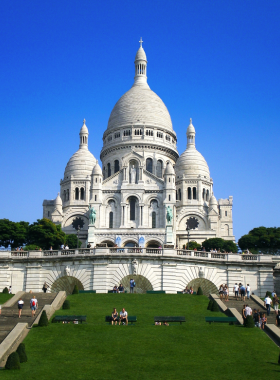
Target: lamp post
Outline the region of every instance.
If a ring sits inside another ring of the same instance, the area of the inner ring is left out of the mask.
[[[77,249],[79,249],[79,235],[80,227],[78,224],[77,231]]]
[[[188,241],[187,248],[188,251],[189,249],[189,243],[190,233],[190,229],[188,225],[187,226],[186,228]]]

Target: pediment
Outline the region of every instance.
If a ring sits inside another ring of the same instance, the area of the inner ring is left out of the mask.
[[[208,213],[208,216],[219,216],[218,212],[212,208],[211,208]]]

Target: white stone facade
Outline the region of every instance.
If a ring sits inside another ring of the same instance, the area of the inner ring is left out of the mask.
[[[53,201],[45,200],[43,204],[43,216],[61,224],[64,233],[75,233],[77,225],[81,228],[79,236],[85,247],[88,242],[92,247],[102,243],[111,246],[116,244],[120,247],[129,246],[157,247],[169,244],[181,248],[187,244],[187,222],[191,217],[196,222],[195,228],[190,231],[190,241],[201,243],[208,238],[219,237],[234,241],[232,218],[232,198],[216,200],[213,191],[213,183],[206,160],[195,148],[195,130],[191,120],[187,132],[187,148],[179,158],[176,146],[177,139],[168,110],[162,101],[150,88],[147,83],[147,58],[141,43],[135,58],[135,75],[133,87],[123,95],[112,110],[106,131],[103,136],[103,146],[100,156],[102,163],[102,170],[95,158],[88,150],[88,129],[84,121],[80,134],[80,149],[72,156],[67,164],[63,178],[60,183],[60,195]],[[94,224],[89,225],[89,205],[96,210],[96,220]],[[173,217],[168,223],[166,217],[167,207],[171,208]]]

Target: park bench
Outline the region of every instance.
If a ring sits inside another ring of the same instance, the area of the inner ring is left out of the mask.
[[[128,322],[132,324],[133,322],[137,322],[137,317],[135,316],[128,316]],[[110,316],[106,316],[105,318],[105,322],[107,322],[111,323],[112,319],[112,317]],[[119,318],[117,318],[118,323],[119,322]]]
[[[161,290],[155,291],[149,290],[145,292],[148,294],[165,294],[165,291]]]
[[[79,293],[96,293],[96,290],[80,290]]]
[[[79,322],[86,322],[86,316],[85,316],[67,315],[65,316],[56,316],[52,319],[52,323],[58,323],[62,321],[69,322],[74,322],[76,319]]]
[[[205,317],[205,321],[211,324],[212,322],[221,323],[229,323],[231,324],[236,323],[238,322],[237,318],[233,317]]]
[[[181,325],[183,323],[181,322],[186,322],[185,317],[183,316],[156,316],[158,317],[154,317],[154,322],[168,322],[166,323],[175,322],[180,322]]]

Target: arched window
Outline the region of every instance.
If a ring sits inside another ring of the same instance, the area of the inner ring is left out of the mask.
[[[109,214],[109,228],[113,228],[113,213],[112,210]]]
[[[111,166],[109,162],[107,165],[107,172],[109,178],[111,175]]]
[[[151,158],[147,158],[146,163],[146,170],[151,173],[153,172],[153,160]]]
[[[69,201],[69,189],[67,189],[67,201]]]
[[[134,197],[130,197],[129,204],[130,202],[130,220],[134,221],[136,218],[136,198]]]
[[[192,198],[192,194],[191,187],[188,187],[188,191],[187,189],[188,193],[188,200],[191,200]]]
[[[154,210],[152,213],[152,228],[156,228],[156,213]]]
[[[159,161],[158,159],[156,169],[156,173],[157,177],[162,178],[162,171],[163,163],[160,159]]]
[[[169,201],[171,201],[171,195],[169,195]]]
[[[181,201],[181,190],[179,187],[178,193],[179,201]]]
[[[84,200],[84,188],[81,188],[80,191],[80,199],[83,200]]]
[[[97,178],[95,178],[95,183],[97,183]]]
[[[114,163],[114,173],[117,173],[119,170],[119,160],[115,160]]]
[[[176,200],[178,200],[178,191],[176,189]]]
[[[196,187],[193,187],[193,199],[197,199],[196,194]]]
[[[67,196],[66,191],[65,189],[63,195],[64,193],[63,197],[64,195],[64,201],[67,201]]]
[[[203,188],[202,197],[203,200],[205,200],[205,188]]]
[[[209,190],[207,190],[206,195],[206,201],[209,201]]]
[[[79,200],[79,188],[76,188],[75,191],[75,200]]]
[[[95,195],[95,201],[97,201],[97,195]]]

